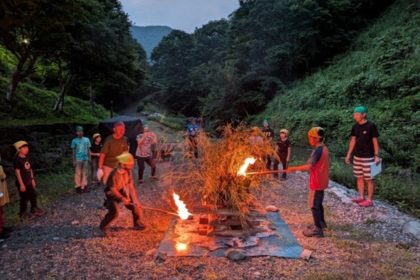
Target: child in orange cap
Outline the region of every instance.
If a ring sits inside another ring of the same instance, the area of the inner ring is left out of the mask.
[[[314,225],[309,227],[303,231],[303,234],[308,237],[323,237],[323,228],[326,228],[323,205],[324,191],[328,186],[329,182],[329,154],[328,149],[324,143],[325,132],[323,128],[319,127],[312,127],[308,133],[308,138],[310,146],[314,148],[310,158],[306,164],[299,166],[289,167],[287,171],[289,172],[298,171],[310,171],[309,183],[308,205],[312,212],[314,221]]]

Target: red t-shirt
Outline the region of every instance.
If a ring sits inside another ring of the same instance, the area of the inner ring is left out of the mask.
[[[328,187],[329,181],[329,155],[327,147],[325,145],[321,145],[313,150],[311,156],[311,165],[309,181],[309,188],[312,190],[324,190]]]

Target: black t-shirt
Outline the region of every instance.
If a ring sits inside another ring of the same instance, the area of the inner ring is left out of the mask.
[[[268,128],[263,127],[265,128],[262,128],[262,131],[265,136],[267,140],[271,141],[274,137],[274,132],[271,128],[267,127]]]
[[[101,144],[103,143],[98,144],[94,143],[93,142],[90,149],[92,153],[100,153],[103,145]],[[96,156],[92,155],[92,157],[98,157],[100,156]]]
[[[32,170],[30,162],[28,158],[27,157],[23,158],[18,156],[16,156],[14,163],[14,167],[15,171],[16,169],[20,170],[20,173],[24,184],[27,185],[27,186],[32,184]],[[19,185],[17,178],[16,179],[16,184]]]
[[[279,139],[276,144],[278,149],[278,154],[284,156],[286,156],[288,151],[288,149],[291,145],[290,141],[287,139],[284,141],[283,141],[280,139]]]
[[[351,135],[352,137],[356,137],[356,141],[354,151],[354,156],[366,158],[369,157],[374,157],[374,148],[372,138],[378,138],[379,134],[377,128],[375,124],[369,121],[361,125],[356,123],[352,128]]]

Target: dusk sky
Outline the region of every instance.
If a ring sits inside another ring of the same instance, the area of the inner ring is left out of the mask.
[[[158,25],[163,25],[168,26],[174,29],[179,29],[187,32],[192,33],[196,27],[200,27],[210,21],[225,18],[239,7],[239,0],[120,0],[123,6],[124,11],[129,15],[131,21],[137,26]]]

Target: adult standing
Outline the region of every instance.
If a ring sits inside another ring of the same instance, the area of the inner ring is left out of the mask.
[[[124,152],[129,152],[129,146],[127,138],[124,136],[125,132],[125,124],[122,122],[116,122],[113,126],[113,134],[107,137],[101,150],[98,165],[98,169],[97,174],[98,180],[102,180],[103,184],[106,185],[108,178],[110,174],[114,168],[118,167],[118,163],[117,156],[121,155]]]
[[[378,130],[375,124],[367,120],[367,108],[363,106],[359,106],[355,108],[353,116],[356,123],[352,126],[351,137],[345,162],[349,164],[353,155],[353,173],[357,180],[357,185],[359,194],[359,198],[354,198],[353,202],[358,203],[359,206],[366,207],[374,206],[373,205],[374,183],[371,174],[371,168],[372,164],[377,164],[380,162],[379,153],[379,144],[378,139],[379,135]],[[366,201],[365,197],[365,183],[367,185],[368,193],[368,197]]]
[[[151,179],[157,179],[156,174],[156,165],[155,156],[157,141],[157,137],[155,133],[151,132],[148,126],[146,125],[143,133],[138,135],[136,139],[137,139],[137,147],[136,154],[138,166],[138,183],[140,184],[144,183],[143,178],[145,167],[146,162],[151,168]]]
[[[195,158],[198,158],[198,136],[201,130],[201,127],[197,122],[195,118],[192,118],[190,123],[187,126],[187,133],[190,149],[193,153]]]

